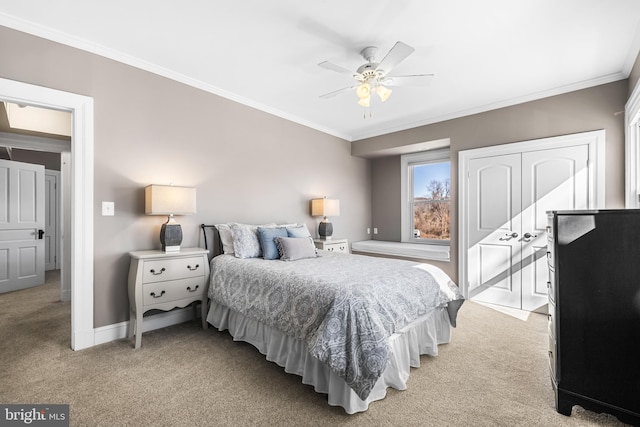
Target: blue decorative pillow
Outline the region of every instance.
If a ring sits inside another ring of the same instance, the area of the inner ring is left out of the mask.
[[[263,258],[266,260],[272,260],[280,258],[277,246],[275,242],[275,237],[287,237],[287,229],[284,227],[272,227],[270,228],[258,227],[257,230],[259,242],[262,250]]]
[[[295,226],[287,226],[286,228],[288,235],[288,237],[311,237],[310,233],[305,223],[301,225]]]

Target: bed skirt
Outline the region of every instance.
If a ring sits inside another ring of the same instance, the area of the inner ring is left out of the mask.
[[[388,386],[400,390],[405,390],[411,367],[420,367],[420,355],[438,356],[438,344],[450,342],[451,326],[446,308],[437,308],[433,312],[418,319],[390,337],[391,354],[387,367],[374,386],[366,400],[360,399],[352,389],[325,364],[309,354],[305,342],[286,335],[276,329],[248,317],[227,307],[212,301],[206,320],[220,331],[228,330],[235,341],[242,341],[252,344],[270,361],[284,368],[286,372],[301,376],[304,384],[313,385],[316,392],[327,394],[329,405],[343,407],[348,414],[366,411],[370,403],[385,398]]]

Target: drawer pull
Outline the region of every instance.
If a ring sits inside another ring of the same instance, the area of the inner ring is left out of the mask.
[[[151,269],[150,272],[154,275],[161,275],[165,270],[164,266],[160,271],[156,273],[155,269]]]
[[[187,289],[189,292],[193,292],[197,291],[197,290],[199,287],[199,285],[195,285],[197,286],[193,289],[191,287],[187,287]]]
[[[165,293],[164,289],[163,291],[161,291],[160,295],[156,295],[155,292],[151,292],[150,295],[154,298],[158,298],[162,297]]]
[[[194,271],[198,269],[199,268],[199,264],[197,264],[196,263],[195,268],[192,268],[189,264],[187,267],[189,270]]]

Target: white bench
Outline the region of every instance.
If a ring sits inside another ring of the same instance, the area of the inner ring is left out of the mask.
[[[367,253],[408,258],[446,261],[450,261],[450,249],[449,245],[435,245],[384,241],[372,240],[353,242],[351,246],[352,252]]]

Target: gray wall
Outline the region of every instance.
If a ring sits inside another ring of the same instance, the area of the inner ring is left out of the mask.
[[[450,138],[451,150],[452,218],[457,218],[458,170],[458,152],[462,150],[601,129],[606,129],[606,207],[611,208],[624,208],[624,114],[615,114],[624,110],[628,92],[627,79],[616,82],[535,101],[395,133],[352,143],[352,151],[360,155],[373,156],[379,151],[437,139]],[[392,156],[372,159],[372,226],[380,229],[376,239],[400,241],[400,156]],[[451,229],[451,262],[444,268],[456,281],[458,274],[458,224],[454,219]]]
[[[370,222],[370,161],[350,155],[350,143],[214,95],[114,61],[6,28],[0,26],[0,77],[89,96],[94,98],[95,145],[94,224],[94,328],[128,320],[127,276],[130,251],[159,247],[159,229],[165,218],[144,216],[144,186],[154,183],[197,187],[197,215],[177,218],[183,227],[184,246],[199,245],[199,224],[232,221],[253,223],[272,222],[305,222],[313,230],[319,220],[309,216],[309,199],[325,195],[341,201],[341,217],[332,218],[336,237],[346,237],[352,241],[367,239],[366,227]],[[115,217],[105,217],[100,215],[102,201],[115,201]],[[318,158],[332,160],[318,162]]]

